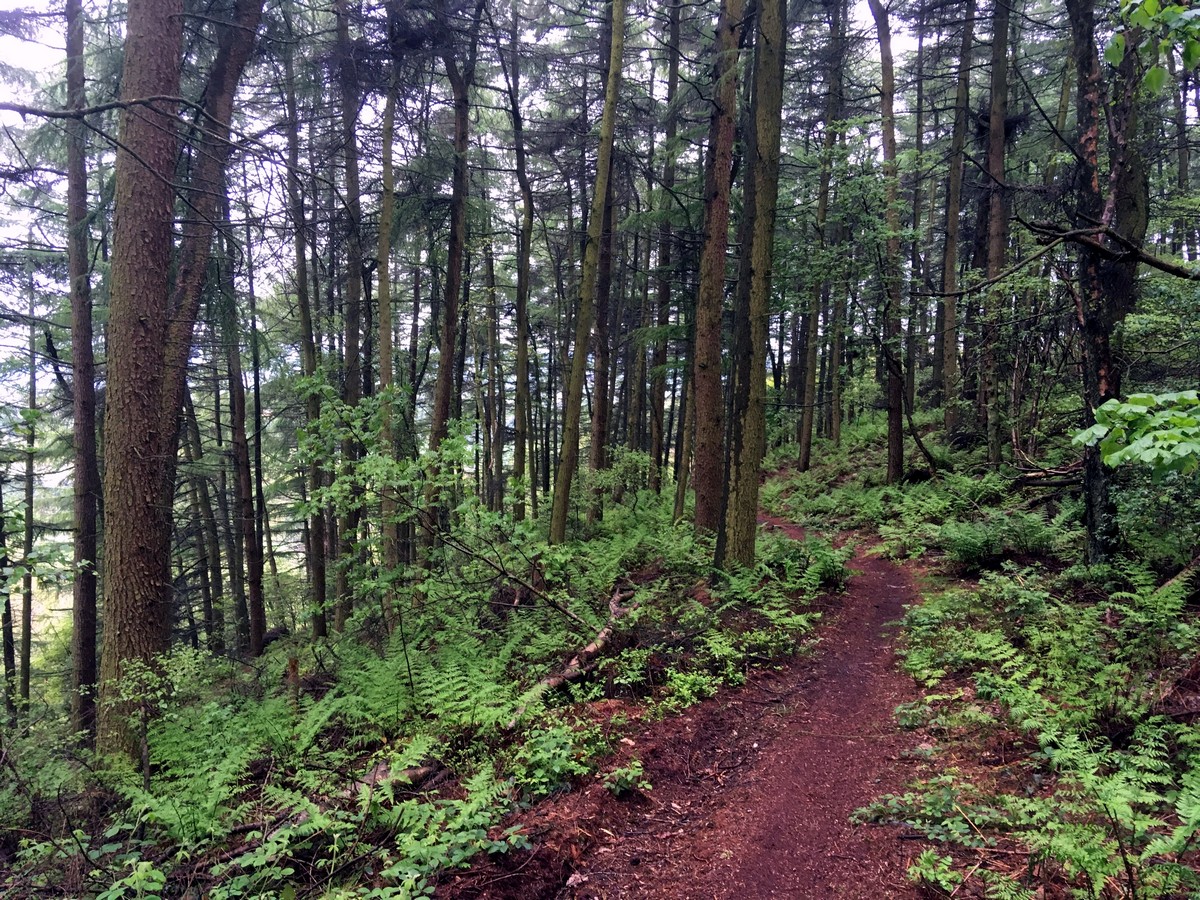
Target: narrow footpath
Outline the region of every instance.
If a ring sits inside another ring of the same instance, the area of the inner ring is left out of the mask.
[[[812,651],[775,670],[758,671],[741,687],[648,728],[626,743],[625,754],[641,759],[654,788],[641,799],[615,800],[597,784],[551,803],[538,817],[532,838],[539,849],[510,872],[479,881],[454,895],[497,898],[557,898],[561,900],[759,898],[887,900],[922,896],[905,878],[906,868],[922,847],[899,827],[851,825],[851,813],[881,794],[900,790],[918,774],[920,763],[910,754],[920,739],[897,728],[893,708],[918,696],[913,682],[897,670],[894,646],[896,621],[916,595],[909,573],[893,562],[859,551],[848,565],[855,573],[844,592],[831,599]],[[801,538],[800,528],[767,517],[762,523]]]

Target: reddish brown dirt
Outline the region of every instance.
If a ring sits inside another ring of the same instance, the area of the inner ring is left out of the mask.
[[[916,595],[909,574],[895,563],[858,551],[850,565],[856,571],[843,594],[833,599],[814,650],[777,670],[754,672],[744,686],[670,719],[647,723],[631,731],[614,766],[634,756],[641,759],[654,789],[641,798],[615,799],[598,783],[539,805],[522,817],[535,850],[494,860],[443,886],[439,897],[606,900],[610,898],[848,898],[856,900],[921,896],[905,879],[906,866],[921,847],[898,827],[851,825],[851,813],[881,794],[901,789],[918,774],[919,764],[905,754],[920,738],[898,730],[891,715],[896,705],[917,698],[916,686],[895,667],[893,624]],[[800,537],[799,529],[775,519],[764,523]]]

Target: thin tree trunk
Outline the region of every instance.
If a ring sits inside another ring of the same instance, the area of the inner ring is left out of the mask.
[[[307,221],[300,177],[299,144],[299,121],[291,43],[287,43],[284,50],[285,84],[285,104],[289,125],[287,133],[288,155],[287,185],[290,217],[292,226],[295,274],[294,280],[300,329],[301,373],[310,382],[315,379],[318,367],[318,342],[314,333],[313,309],[309,289],[307,250]],[[308,518],[306,553],[312,588],[310,626],[312,637],[318,639],[326,637],[328,632],[326,612],[327,600],[325,515],[318,507]],[[305,396],[306,427],[311,432],[315,430],[320,416],[320,400],[315,384],[311,384]],[[324,478],[315,453],[307,465],[306,479],[309,497],[319,493]],[[288,20],[289,34],[295,35]]]
[[[360,175],[357,130],[360,93],[359,76],[349,33],[349,0],[335,0],[336,17],[341,136],[344,159],[344,201],[347,220],[345,285],[343,296],[343,403],[353,409],[360,402],[362,393],[361,338],[363,247]],[[353,607],[353,590],[350,583],[348,562],[353,554],[361,514],[355,505],[337,519],[339,565],[335,569],[335,630],[342,631]],[[352,435],[342,441],[343,464],[351,466],[361,453],[360,444]]]
[[[251,222],[247,214],[244,255],[246,270],[247,294],[250,322],[249,334],[252,372],[251,377],[252,397],[254,405],[252,443],[251,449],[254,477],[254,539],[261,583],[265,561],[264,549],[269,547],[269,515],[265,495],[262,446],[263,420],[261,389],[261,356],[257,317],[257,299],[255,285],[255,271]],[[272,551],[270,557],[272,574],[278,588],[278,579]],[[243,182],[247,195],[249,190],[243,169]]]
[[[490,235],[484,247],[486,290],[486,317],[487,379],[488,411],[485,423],[487,432],[487,455],[485,468],[489,476],[489,488],[486,499],[489,510],[499,512],[504,509],[505,477],[503,462],[505,443],[506,405],[503,366],[500,343],[499,306],[494,247]]]
[[[942,307],[943,356],[942,363],[943,398],[943,424],[947,434],[952,433],[958,425],[958,404],[961,393],[959,370],[958,285],[958,247],[965,144],[969,114],[969,94],[975,8],[975,0],[965,0],[955,104],[955,115],[952,131],[947,192],[942,281],[943,294]]]
[[[656,282],[656,335],[650,358],[650,448],[651,464],[650,487],[656,494],[661,490],[662,472],[667,463],[666,450],[665,404],[667,352],[667,335],[672,303],[673,260],[674,238],[671,214],[676,177],[678,126],[677,94],[679,81],[681,0],[672,0],[669,4],[668,39],[668,67],[665,102],[666,116],[663,146],[664,159],[659,205],[662,218],[659,234]]]
[[[999,278],[1005,267],[1008,235],[1007,192],[1005,167],[1006,125],[1008,106],[1008,37],[1010,0],[993,0],[990,97],[987,152],[987,193],[988,199],[986,276],[989,282]],[[1001,397],[999,371],[999,323],[1004,297],[999,288],[993,287],[984,299],[979,376],[989,465],[998,466],[1001,460]]]
[[[67,137],[67,172],[68,264],[71,292],[72,328],[73,476],[74,580],[73,584],[71,730],[86,735],[86,742],[94,740],[97,663],[97,617],[98,505],[100,486],[96,441],[96,414],[92,306],[90,283],[86,157],[86,124],[80,119],[71,119],[64,126]],[[86,107],[82,0],[67,0],[67,106],[76,110]]]
[[[32,640],[34,545],[34,526],[36,427],[36,416],[38,408],[37,387],[37,357],[36,294],[34,287],[31,265],[29,269],[28,300],[29,327],[27,371],[28,383],[27,405],[28,417],[25,422],[23,529],[23,548],[22,603],[19,685],[20,698],[27,705],[30,699]]]
[[[454,120],[454,158],[448,251],[441,317],[438,371],[434,392],[430,431],[430,450],[436,452],[448,435],[452,411],[455,364],[459,340],[459,304],[464,278],[469,182],[469,89],[474,77],[478,30],[483,7],[482,0],[476,6],[466,59],[461,69],[450,49],[441,54],[452,91]],[[425,540],[430,547],[441,528],[444,506],[437,483],[439,474],[435,470],[428,472],[425,496]]]
[[[16,644],[10,591],[4,590],[0,599],[0,639],[3,645],[4,686],[6,718],[10,726],[15,725],[17,717],[17,679]],[[0,475],[0,569],[7,571],[10,566],[6,527],[7,520],[4,515],[3,496],[4,478]]]
[[[521,213],[517,243],[517,277],[515,302],[516,328],[513,473],[517,483],[526,485],[524,489],[516,488],[513,495],[513,519],[522,522],[526,513],[526,495],[536,491],[536,480],[532,465],[536,453],[529,453],[531,430],[529,422],[531,416],[529,378],[529,310],[533,221],[533,193],[528,173],[523,118],[520,107],[520,5],[513,4],[510,55],[499,54],[501,64],[505,71],[510,115],[512,123],[516,173],[521,199]],[[527,455],[529,472],[526,477]]]
[[[921,293],[925,286],[925,264],[923,254],[922,195],[923,184],[925,115],[925,51],[924,46],[926,9],[923,5],[918,10],[915,121],[915,148],[917,159],[917,169],[913,175],[912,204],[912,236],[910,259],[910,276],[908,318],[905,341],[904,366],[905,383],[904,388],[906,409],[913,410],[916,399],[916,376],[919,359],[924,357],[924,350],[917,352],[918,338],[923,344],[926,340],[922,325],[923,316],[921,308],[924,304]]]
[[[209,635],[209,649],[214,653],[223,653],[225,648],[224,585],[221,548],[221,535],[214,510],[207,477],[203,474],[204,458],[199,426],[190,392],[185,397],[183,440],[186,460],[198,469],[191,478],[198,497],[200,519],[205,538],[206,556],[210,568],[209,581],[212,600],[212,617],[210,623],[206,618],[206,630]]]
[[[900,316],[902,301],[900,262],[900,227],[898,204],[898,175],[894,108],[895,82],[888,12],[879,0],[868,0],[877,27],[882,65],[881,89],[884,175],[886,182],[886,220],[888,235],[886,239],[883,277],[885,290],[881,352],[885,368],[888,426],[887,482],[894,485],[903,478],[904,460],[903,431],[903,376],[900,357]]]
[[[389,81],[383,114],[382,133],[382,190],[376,258],[377,262],[379,378],[380,394],[380,454],[389,460],[396,459],[394,378],[392,289],[390,276],[391,234],[395,208],[395,176],[393,167],[395,122],[399,76],[395,69],[399,62],[392,60],[393,71]],[[400,567],[400,532],[398,520],[398,499],[390,488],[385,486],[381,500],[381,535],[385,585],[392,585],[391,579]],[[396,609],[390,586],[382,601],[385,620],[389,620]]]
[[[221,284],[225,309],[224,335],[227,369],[230,387],[230,425],[232,460],[235,472],[236,503],[245,564],[249,649],[251,657],[261,656],[266,628],[263,586],[263,558],[256,534],[253,474],[251,470],[251,457],[246,427],[246,399],[242,366],[231,255],[225,231],[220,238],[223,246],[222,261],[223,275]]]
[[[249,647],[249,618],[246,589],[244,550],[239,517],[233,515],[230,508],[229,474],[227,464],[233,454],[232,447],[228,453],[224,449],[225,440],[222,413],[222,396],[220,388],[220,363],[214,359],[212,378],[214,413],[214,424],[217,448],[218,482],[216,492],[217,506],[228,569],[230,591],[233,603],[234,632],[234,646],[239,653],[244,653]]]
[[[592,341],[593,349],[593,383],[594,387],[591,422],[589,468],[593,474],[609,467],[608,441],[610,416],[612,411],[611,378],[611,318],[610,303],[612,296],[613,268],[613,218],[614,186],[611,170],[606,180],[606,191],[603,211],[597,277],[595,323]],[[603,493],[598,484],[593,488],[588,506],[587,519],[589,526],[602,518]]]
[[[830,9],[832,20],[829,46],[827,52],[828,63],[826,73],[829,83],[827,98],[815,227],[816,233],[824,246],[827,242],[827,221],[833,161],[833,152],[837,137],[836,123],[842,118],[842,79],[845,9],[844,0],[833,0]],[[805,354],[799,435],[798,470],[807,472],[811,463],[811,451],[816,413],[816,401],[819,322],[822,293],[828,289],[828,279],[822,279],[814,283],[810,301],[804,344]]]
[[[594,319],[604,207],[607,194],[615,131],[616,102],[620,84],[624,42],[625,0],[611,0],[611,46],[603,111],[601,119],[595,183],[585,249],[575,332],[574,352],[564,403],[562,449],[554,490],[549,536],[551,545],[565,542],[571,487],[578,460],[581,409],[587,359],[587,349]]]

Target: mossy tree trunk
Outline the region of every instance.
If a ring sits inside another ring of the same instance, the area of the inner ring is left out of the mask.
[[[754,562],[757,531],[758,496],[762,460],[765,448],[766,350],[780,156],[784,56],[786,32],[784,0],[762,0],[757,18],[752,93],[752,128],[747,147],[747,187],[735,309],[734,376],[727,484],[728,499],[722,528],[718,534],[715,562],[720,568],[732,562],[748,567]]]

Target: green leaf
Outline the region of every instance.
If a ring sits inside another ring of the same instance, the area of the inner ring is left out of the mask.
[[[1159,65],[1150,68],[1146,73],[1144,77],[1144,85],[1148,92],[1152,94],[1159,94],[1165,86],[1168,78],[1167,70]]]
[[[1119,65],[1124,58],[1125,48],[1125,37],[1123,33],[1115,33],[1104,50],[1104,60],[1114,67]]]

